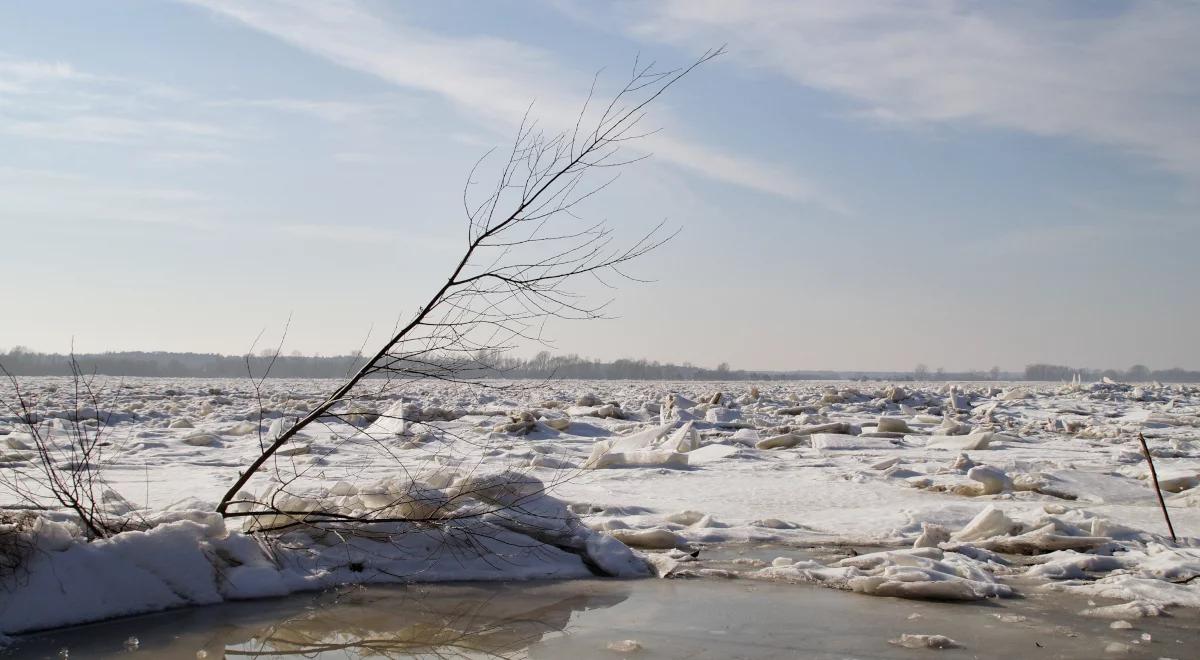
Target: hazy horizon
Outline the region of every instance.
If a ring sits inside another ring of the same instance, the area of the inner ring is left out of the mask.
[[[911,374],[923,370],[932,378],[945,374],[951,376],[970,374],[988,376],[994,368],[1002,375],[1019,375],[1033,367],[1066,367],[1083,372],[1122,372],[1132,369],[1146,368],[1150,372],[1177,370],[1192,372],[1198,371],[1185,365],[1154,365],[1138,362],[1128,365],[1094,364],[1070,364],[1060,361],[1039,362],[1009,367],[1000,365],[982,366],[947,366],[940,364],[917,363],[906,369],[862,368],[813,368],[800,365],[780,365],[768,367],[752,367],[725,362],[699,363],[688,361],[675,362],[642,355],[625,355],[614,358],[601,359],[594,356],[545,351],[550,358],[575,358],[587,362],[601,362],[607,364],[624,361],[700,369],[704,371],[713,371],[723,368],[736,372],[785,373],[847,373]],[[224,353],[208,351],[172,351],[145,349],[134,349],[118,351],[75,352],[78,357],[112,355],[216,356],[221,358],[241,360],[248,355],[265,360],[276,357],[276,348],[267,347],[251,352]],[[310,360],[337,360],[355,357],[354,352],[308,354],[295,350],[279,352],[277,357]],[[4,357],[14,351],[26,351],[41,355],[65,358],[71,354],[58,351],[39,351],[23,344],[11,347],[0,347],[0,366],[5,366]],[[513,351],[505,356],[520,361],[535,359],[536,355]]]
[[[1038,361],[1099,368],[1198,368],[1200,197],[1200,6],[1192,3],[862,3],[682,2],[593,4],[571,1],[422,4],[341,1],[314,3],[193,0],[169,3],[11,3],[0,6],[0,229],[6,248],[0,345],[54,353],[137,349],[243,354],[265,327],[259,346],[274,346],[290,316],[285,352],[334,354],[374,347],[445,279],[463,244],[462,187],[471,166],[489,147],[506,145],[528,104],[550,125],[561,123],[585,96],[595,71],[604,66],[600,90],[612,90],[637,57],[676,67],[725,42],[729,52],[671,90],[647,120],[664,130],[644,146],[656,157],[635,165],[584,210],[628,238],[664,219],[682,234],[629,269],[652,282],[592,291],[612,303],[613,320],[548,325],[556,351],[607,360],[628,356],[757,370],[911,371],[915,366],[1014,371]]]

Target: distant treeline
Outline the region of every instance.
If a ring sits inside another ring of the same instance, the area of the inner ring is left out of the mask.
[[[236,356],[196,353],[150,352],[111,352],[99,354],[78,354],[74,356],[81,372],[113,376],[138,377],[195,377],[234,378],[265,374],[270,365],[269,376],[277,378],[343,378],[363,364],[363,357],[351,355],[336,356],[272,355]],[[556,356],[543,352],[530,359],[491,355],[484,361],[497,368],[485,371],[472,370],[471,377],[526,378],[665,380],[763,380],[788,378],[835,379],[845,376],[834,372],[815,372],[769,373],[730,369],[726,363],[711,369],[686,364],[680,365],[643,360],[622,359],[610,362],[591,360],[574,355]],[[46,354],[17,348],[0,355],[0,366],[15,376],[71,375],[70,355]]]
[[[474,370],[470,376],[524,379],[670,380],[748,380],[759,381],[793,379],[824,380],[880,379],[895,380],[978,381],[1020,379],[1022,374],[1003,372],[997,366],[987,371],[974,370],[951,372],[941,369],[931,370],[920,364],[913,372],[811,371],[756,371],[731,369],[726,363],[710,368],[637,359],[620,359],[608,362],[572,355],[554,355],[544,351],[531,358],[492,355],[483,361],[496,367],[487,371]],[[147,352],[138,351],[75,355],[81,372],[113,376],[142,377],[191,377],[236,378],[264,374],[270,364],[269,376],[277,378],[343,378],[363,364],[363,357],[353,355],[330,356],[280,355],[274,358],[269,354],[238,356],[198,353]],[[1119,381],[1200,382],[1200,372],[1180,369],[1152,370],[1138,364],[1125,371],[1084,369],[1058,365],[1034,364],[1026,367],[1023,376],[1026,380],[1069,381],[1077,374],[1085,381],[1096,381],[1106,376]],[[70,356],[35,352],[18,347],[0,355],[0,366],[15,376],[71,375]]]
[[[547,351],[542,351],[530,359],[505,356],[488,360],[490,364],[496,365],[504,377],[543,379],[552,378],[575,379],[650,380],[766,380],[783,378],[782,374],[771,372],[760,372],[731,369],[727,363],[722,363],[715,368],[705,368],[686,363],[682,365],[642,359],[620,359],[610,362],[586,359],[574,354],[566,355],[553,355]],[[814,372],[807,378],[839,378],[838,374],[831,372]]]
[[[201,377],[230,378],[245,377],[249,374],[247,362],[254,375],[262,375],[272,360],[270,356],[234,356],[197,353],[148,352],[135,351],[94,354],[78,354],[74,356],[81,373],[114,376],[139,377]],[[270,376],[285,378],[313,378],[345,376],[351,369],[361,365],[361,361],[353,356],[320,357],[295,355],[279,355],[271,367]],[[31,352],[17,348],[0,355],[0,365],[11,374],[19,376],[49,376],[72,375],[69,355]]]
[[[644,380],[762,381],[795,379],[816,380],[888,379],[893,380],[932,379],[943,380],[994,380],[1014,376],[995,369],[991,371],[947,372],[939,368],[934,374],[922,367],[915,372],[868,372],[819,370],[765,371],[735,370],[724,362],[713,368],[699,367],[689,363],[677,364],[641,359],[620,359],[608,362],[571,355],[556,355],[543,351],[529,359],[493,354],[481,357],[479,362],[496,367],[488,370],[473,369],[469,376],[521,379]],[[99,354],[78,354],[74,356],[82,373],[132,377],[193,377],[234,378],[264,375],[270,365],[269,377],[277,378],[343,378],[363,364],[362,356],[308,356],[297,354],[273,356],[268,352],[251,357],[198,353],[151,352],[111,352]],[[18,347],[0,355],[0,366],[15,376],[71,375],[70,355],[38,353]]]
[[[1048,364],[1032,364],[1025,367],[1025,376],[1026,380],[1047,381],[1070,381],[1077,375],[1084,381],[1097,381],[1107,377],[1115,381],[1134,382],[1158,381],[1163,382],[1200,382],[1200,371],[1192,371],[1176,368],[1152,370],[1144,365],[1135,365],[1124,371],[1112,369],[1100,370]]]

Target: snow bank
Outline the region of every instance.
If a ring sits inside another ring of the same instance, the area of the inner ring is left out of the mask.
[[[597,533],[582,525],[561,500],[537,493],[545,487],[527,477],[517,485],[504,473],[460,483],[479,504],[501,504],[482,516],[444,522],[437,528],[402,522],[370,525],[368,534],[334,534],[314,525],[264,537],[229,530],[220,515],[197,511],[173,512],[145,531],[127,531],[106,540],[84,543],[73,525],[42,519],[25,535],[34,548],[17,573],[0,581],[0,634],[12,634],[185,606],[272,596],[355,583],[574,578],[601,575],[629,577],[649,575],[648,563],[615,538]]]

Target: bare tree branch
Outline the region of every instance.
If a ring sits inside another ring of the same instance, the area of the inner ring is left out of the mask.
[[[239,495],[254,476],[304,429],[319,420],[352,416],[356,388],[369,379],[384,379],[380,389],[428,380],[478,384],[485,375],[496,373],[490,359],[522,341],[540,341],[546,319],[599,319],[607,303],[591,304],[568,285],[585,274],[607,286],[603,273],[633,280],[621,268],[661,246],[676,234],[663,234],[661,223],[627,247],[615,247],[612,230],[601,222],[574,229],[560,226],[579,218],[575,210],[614,183],[614,177],[592,185],[591,174],[635,163],[646,156],[622,157],[621,147],[653,133],[639,128],[648,105],[694,69],[723,53],[715,48],[682,69],[660,70],[635,60],[629,79],[589,125],[598,74],[571,129],[550,135],[539,129],[529,107],[517,128],[512,147],[500,166],[494,187],[481,199],[472,203],[471,194],[478,173],[494,152],[489,152],[472,167],[464,187],[462,205],[467,217],[467,248],[439,290],[350,377],[299,420],[263,442],[261,454],[240,473],[218,504],[217,511],[227,516],[257,516],[266,511],[282,516],[286,525],[341,519],[334,512],[298,511]],[[276,494],[288,493],[286,485],[301,475],[294,471],[284,479],[276,462]],[[383,505],[372,520],[414,522],[409,516],[385,516]],[[380,442],[360,434],[347,442]],[[478,511],[456,512],[454,516],[479,515]],[[238,502],[240,511],[229,511]]]

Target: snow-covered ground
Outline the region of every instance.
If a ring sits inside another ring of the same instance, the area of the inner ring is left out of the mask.
[[[0,634],[185,605],[277,594],[354,582],[572,577],[596,574],[681,576],[736,575],[745,579],[806,582],[883,596],[967,600],[1054,589],[1121,601],[1092,613],[1122,620],[1200,604],[1200,387],[1172,385],[989,383],[737,383],[571,382],[486,388],[420,383],[401,392],[366,393],[304,432],[245,489],[256,499],[291,510],[372,511],[380,498],[407,517],[453,512],[461,519],[438,530],[376,526],[387,538],[341,536],[305,525],[270,544],[241,532],[242,526],[287,524],[288,518],[251,517],[222,520],[212,512],[220,496],[269,439],[338,385],[328,380],[267,380],[258,393],[247,380],[130,379],[110,382],[100,412],[110,423],[103,475],[116,494],[106,504],[145,528],[86,544],[65,514],[55,514],[23,532],[36,548],[0,588]],[[24,390],[38,397],[44,429],[61,432],[75,414],[68,379],[24,379]],[[0,416],[0,469],[27,468],[36,457],[18,419]],[[782,547],[776,561],[748,560],[734,566],[706,563],[707,547],[749,543]],[[1149,443],[1180,541],[1171,543],[1135,436],[1142,431]],[[802,546],[829,551],[797,560],[786,548]],[[0,490],[0,504],[20,505]]]

